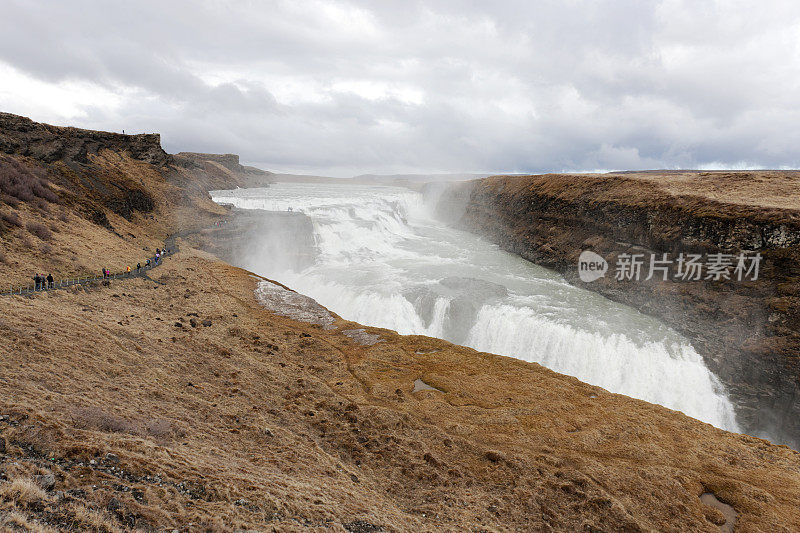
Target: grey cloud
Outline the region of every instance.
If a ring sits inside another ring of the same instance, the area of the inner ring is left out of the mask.
[[[27,2],[11,0],[0,23],[0,62],[54,86],[77,80],[90,83],[119,96],[120,104],[112,108],[87,100],[81,116],[63,119],[76,126],[134,131],[161,131],[166,149],[239,152],[243,160],[271,167],[323,173],[421,171],[547,171],[749,164],[776,167],[797,165],[800,65],[797,32],[800,8],[791,2],[771,2],[768,7],[701,1],[547,1],[337,2],[154,2]],[[11,88],[0,90],[0,106],[39,107]],[[58,119],[60,110],[54,103],[49,114]]]

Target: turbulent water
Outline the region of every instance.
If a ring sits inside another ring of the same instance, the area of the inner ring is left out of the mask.
[[[631,308],[610,301],[597,294],[571,286],[557,274],[508,253],[470,233],[456,230],[437,220],[423,195],[406,189],[372,186],[303,184],[277,184],[265,189],[244,189],[212,192],[215,201],[247,209],[301,212],[312,219],[315,252],[313,264],[296,272],[275,258],[293,253],[295,238],[278,226],[273,231],[283,239],[265,233],[254,238],[270,244],[262,247],[257,241],[242,258],[243,267],[277,280],[313,298],[346,319],[395,330],[402,334],[422,334],[441,338],[480,350],[535,362],[603,388],[675,409],[724,429],[737,430],[733,408],[722,387],[687,340],[669,328]]]

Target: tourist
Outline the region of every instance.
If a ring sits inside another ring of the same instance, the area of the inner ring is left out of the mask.
[[[54,287],[54,279],[51,273],[49,273],[46,279],[48,284],[48,288],[53,289]]]
[[[142,267],[141,268],[141,263],[137,263],[136,270],[138,274],[140,272]]]
[[[36,273],[33,279],[34,279],[35,284],[34,286],[34,290],[37,291],[39,290],[40,282],[40,277],[38,273]]]
[[[131,275],[131,268],[130,266],[126,266],[126,275],[129,276]]]

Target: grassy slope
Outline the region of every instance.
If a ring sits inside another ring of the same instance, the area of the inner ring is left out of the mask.
[[[604,529],[716,530],[707,519],[716,513],[699,502],[698,495],[708,489],[739,510],[741,531],[800,528],[799,453],[749,437],[729,434],[670,410],[607,392],[531,363],[476,352],[434,339],[402,336],[369,327],[386,341],[366,348],[338,332],[355,326],[341,320],[332,332],[265,313],[253,299],[254,276],[187,248],[152,275],[164,285],[138,280],[90,290],[1,300],[3,337],[11,340],[0,349],[2,411],[19,425],[0,423],[11,457],[1,466],[10,479],[27,479],[44,469],[56,473],[56,490],[67,491],[63,500],[49,492],[36,507],[8,497],[4,504],[32,517],[49,514],[62,525],[73,519],[75,505],[97,509],[109,524],[166,527],[193,525],[216,528],[349,524],[358,520],[402,530],[487,528],[576,530],[590,525]],[[411,393],[417,377],[444,391]],[[211,326],[190,327],[190,312],[211,320]],[[130,479],[109,469],[112,465],[136,477]],[[104,459],[109,452],[119,457],[119,464]]]
[[[356,325],[339,320],[331,331],[272,315],[259,306],[253,296],[257,278],[183,244],[181,253],[152,274],[155,282],[140,279],[87,289],[0,300],[0,416],[0,471],[0,523],[30,528],[121,530],[132,527],[229,530],[248,528],[368,530],[366,523],[398,530],[635,530],[718,531],[719,512],[701,503],[698,496],[708,489],[738,510],[740,531],[787,531],[800,529],[800,454],[747,436],[732,435],[659,406],[612,394],[529,363],[482,353],[426,337],[406,337],[370,328],[385,340],[367,348],[339,333]],[[116,234],[68,211],[72,223],[56,233],[53,258],[90,270],[134,261],[142,247],[154,247],[165,234],[184,228],[185,219],[202,228],[219,209],[190,188],[191,175],[179,170],[155,172],[124,156],[106,154],[93,162],[98,176],[116,167],[151,191],[157,205],[152,215],[136,214],[129,223],[108,213]],[[19,227],[2,238],[9,263],[0,274],[10,279],[21,270],[39,269],[40,253],[26,246]],[[445,392],[411,392],[417,377]],[[191,327],[191,320],[210,320],[210,326]],[[82,234],[91,245],[76,243]]]

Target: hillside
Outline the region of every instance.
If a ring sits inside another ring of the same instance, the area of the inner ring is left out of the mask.
[[[230,216],[212,203],[192,175],[198,168],[141,160],[128,146],[100,144],[80,162],[69,158],[47,161],[21,149],[3,157],[2,169],[23,165],[46,181],[33,191],[55,194],[43,209],[38,199],[0,204],[0,211],[56,227],[49,254],[27,248],[28,227],[12,225],[0,235],[6,261],[0,274],[10,278],[51,264],[126,264],[178,231],[180,251],[145,278],[0,300],[0,395],[0,524],[4,529],[125,531],[129,530],[234,531],[238,530],[431,531],[717,531],[736,522],[736,531],[792,531],[800,528],[800,453],[753,437],[728,433],[665,408],[611,393],[524,361],[482,353],[427,337],[405,336],[348,322],[283,287],[231,266],[199,248],[215,238],[214,222]],[[133,186],[153,200],[152,210],[132,209],[128,218],[112,210],[115,184]],[[89,213],[89,207],[105,213],[109,225]],[[725,518],[729,503],[736,517]]]
[[[191,227],[210,225],[226,211],[211,201],[207,193],[208,189],[246,186],[251,178],[269,176],[266,172],[238,165],[238,155],[201,154],[172,156],[161,148],[159,134],[127,135],[45,125],[9,113],[0,113],[0,265],[1,293],[22,285],[31,285],[35,272],[53,273],[56,279],[96,275],[104,266],[118,272],[143,260],[145,250],[154,250],[167,235]],[[215,158],[235,159],[235,165],[224,166],[214,163]]]
[[[189,152],[181,152],[174,155],[172,160],[178,166],[191,170],[193,179],[201,181],[201,186],[208,190],[242,187],[258,187],[267,186],[274,181],[273,173],[250,166],[240,165],[239,156],[235,154],[212,154]]]

